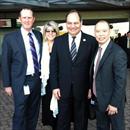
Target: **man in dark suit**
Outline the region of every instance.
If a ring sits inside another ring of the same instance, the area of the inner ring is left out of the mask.
[[[128,58],[127,67],[128,68],[130,68],[130,31],[128,31],[124,36],[120,37],[116,43],[126,52]]]
[[[91,72],[93,72],[93,78],[92,97],[95,101],[97,106],[96,116],[97,122],[97,130],[110,130],[112,127],[112,130],[125,130],[124,117],[125,96],[125,91],[127,75],[127,58],[126,54],[117,44],[113,43],[110,39],[110,30],[109,25],[107,21],[101,20],[96,24],[95,28],[95,32],[96,40],[98,41],[99,45],[99,49],[97,49],[97,50],[93,64],[93,68]]]
[[[17,31],[6,34],[3,40],[2,51],[2,66],[3,86],[5,87],[5,91],[9,96],[13,95],[14,103],[15,109],[14,107],[13,124],[13,130],[35,130],[38,118],[39,109],[40,103],[40,92],[41,88],[40,71],[40,66],[39,62],[41,58],[42,34],[36,30],[32,30],[32,27],[35,20],[35,18],[31,9],[25,8],[20,11],[20,14],[19,19],[22,25],[20,29]],[[33,44],[34,48],[30,45]],[[32,53],[32,48],[33,50],[34,55]],[[29,36],[29,33],[31,33],[31,36]],[[35,60],[34,62],[34,58],[35,56]]]
[[[74,113],[74,129],[77,130],[86,130],[87,128],[87,121],[86,110],[87,112],[86,106],[88,91],[90,85],[89,84],[89,72],[91,61],[95,46],[97,45],[96,42],[95,38],[82,32],[81,29],[82,24],[82,20],[80,14],[75,10],[71,10],[66,16],[66,24],[68,32],[61,36],[55,39],[52,51],[50,63],[50,80],[51,86],[53,90],[53,94],[58,100],[58,104],[59,110],[58,117],[57,130],[70,130],[71,113],[73,115]],[[72,112],[71,108],[73,108]]]

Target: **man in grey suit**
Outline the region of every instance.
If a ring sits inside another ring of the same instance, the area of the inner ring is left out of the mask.
[[[42,35],[39,31],[33,30],[32,29],[33,24],[35,20],[35,17],[33,16],[33,12],[31,9],[25,8],[20,11],[20,14],[19,19],[22,25],[20,29],[14,32],[5,35],[2,46],[2,69],[3,85],[5,89],[5,91],[9,96],[13,95],[14,103],[13,127],[12,130],[35,130],[38,118],[39,109],[40,105],[40,92],[41,88],[40,71],[40,65],[42,42]]]
[[[93,82],[92,93],[92,97],[95,101],[97,106],[96,116],[97,122],[97,130],[111,130],[109,129],[116,130],[125,130],[124,117],[125,97],[125,91],[127,75],[127,57],[125,52],[116,44],[111,41],[110,36],[110,29],[109,25],[107,21],[102,20],[98,22],[97,23],[95,27],[95,33],[96,39],[98,42],[99,46],[95,55],[95,59],[94,59],[91,71]]]
[[[89,71],[93,53],[96,45],[96,39],[93,37],[84,33],[81,31],[82,21],[80,14],[75,10],[71,10],[66,16],[66,24],[68,32],[61,36],[57,37],[54,41],[51,57],[50,64],[50,80],[51,86],[53,90],[53,94],[58,100],[58,105],[59,109],[57,126],[57,130],[70,130],[71,114],[73,115],[74,113],[74,129],[77,130],[86,130],[87,128],[87,114],[86,116],[87,108],[86,109],[87,102],[87,98],[89,86],[90,86],[89,81]],[[72,112],[71,108],[73,108]]]

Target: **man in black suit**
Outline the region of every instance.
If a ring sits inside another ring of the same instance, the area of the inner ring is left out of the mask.
[[[42,34],[36,30],[32,30],[32,27],[35,20],[35,17],[33,16],[33,12],[31,9],[25,8],[20,11],[20,14],[19,19],[22,25],[20,29],[14,32],[12,32],[8,34],[6,34],[3,40],[2,51],[2,66],[3,86],[5,87],[5,91],[9,96],[13,95],[14,102],[14,106],[13,125],[13,130],[35,130],[38,118],[39,109],[40,103],[40,92],[41,88],[40,71],[40,66],[39,62],[41,58]],[[31,36],[29,36],[29,33],[31,33]],[[34,57],[36,57],[36,58],[34,62]],[[33,43],[34,47],[31,46]],[[33,48],[33,52],[32,51]]]
[[[125,91],[127,75],[127,58],[126,54],[122,48],[121,48],[110,40],[110,30],[109,25],[107,21],[101,20],[96,24],[95,29],[95,35],[99,45],[99,49],[97,49],[97,51],[95,55],[94,61],[92,66],[93,66],[91,73],[93,78],[92,92],[93,92],[92,97],[95,101],[97,106],[96,116],[97,122],[97,130],[110,130],[112,127],[112,130],[125,130],[124,117],[125,95],[126,97]]]
[[[128,68],[130,68],[130,31],[128,31],[125,35],[121,36],[116,43],[126,52],[128,58],[127,67]]]
[[[68,32],[61,36],[55,39],[52,51],[50,63],[50,78],[51,86],[53,90],[53,94],[58,100],[58,104],[59,110],[58,117],[57,130],[70,130],[71,113],[73,115],[74,113],[74,129],[77,130],[86,130],[87,128],[87,120],[86,111],[87,113],[86,105],[89,86],[90,86],[89,81],[89,72],[91,61],[95,46],[97,45],[96,42],[95,38],[82,32],[81,29],[82,24],[82,20],[80,14],[75,10],[71,10],[66,16],[66,24]],[[76,49],[75,51],[75,47],[76,45]],[[73,107],[71,106],[73,103]],[[72,112],[71,108],[73,108]]]

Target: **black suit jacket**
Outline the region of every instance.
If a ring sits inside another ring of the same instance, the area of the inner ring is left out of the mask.
[[[90,66],[92,59],[94,50],[96,45],[97,45],[96,42],[95,38],[91,36],[84,33],[82,33],[81,40],[77,55],[74,63],[72,63],[71,56],[69,48],[68,35],[68,33],[65,34],[55,39],[53,47],[52,52],[50,63],[50,80],[52,89],[59,88],[60,88],[61,94],[61,98],[68,98],[68,97],[73,95],[74,97],[82,100],[83,99],[87,97],[88,90],[90,85],[89,82],[89,72]],[[73,88],[72,86],[73,83]]]
[[[10,85],[13,89],[14,91],[14,95],[15,93],[19,94],[23,88],[23,85],[25,80],[27,65],[27,60],[25,48],[23,38],[20,30],[13,32],[6,34],[3,40],[2,49],[2,68],[3,86],[5,87],[9,87]],[[35,30],[33,30],[33,32],[35,35],[39,43],[40,49],[42,48],[42,34],[39,32]],[[43,50],[40,50],[40,54],[41,52]]]
[[[108,105],[109,104],[114,106],[118,108],[119,109],[124,107],[125,95],[125,91],[127,75],[127,57],[125,52],[116,44],[111,41],[107,47],[101,60],[99,64],[98,70],[96,76],[96,91],[99,108],[101,111],[105,111]],[[91,72],[91,80],[93,76],[93,65],[92,63]],[[92,87],[92,84],[91,85]]]

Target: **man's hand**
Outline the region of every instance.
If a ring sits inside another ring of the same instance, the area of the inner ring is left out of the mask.
[[[108,105],[107,109],[106,110],[108,114],[109,115],[113,115],[118,113],[118,111],[117,107],[111,106],[113,105]]]
[[[12,96],[12,92],[13,94],[12,89],[11,87],[6,87],[5,89],[5,93],[6,92],[8,96]]]
[[[60,89],[58,88],[53,90],[53,94],[57,100],[59,100],[61,96]]]
[[[92,96],[91,88],[90,90],[89,88],[88,94],[88,98],[89,100]]]

